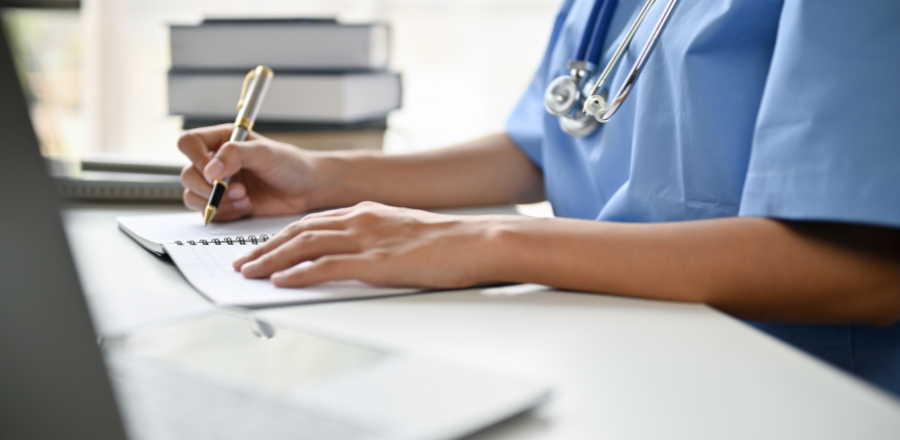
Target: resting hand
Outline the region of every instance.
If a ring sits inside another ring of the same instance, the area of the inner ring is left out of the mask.
[[[491,225],[503,221],[506,217],[479,216],[475,217],[442,215],[423,211],[391,207],[371,202],[364,202],[352,207],[312,214],[290,225],[268,241],[234,262],[234,268],[250,279],[270,277],[276,286],[306,286],[328,281],[353,279],[381,286],[410,286],[452,288],[470,286],[483,280],[497,260],[490,255]],[[296,266],[303,261],[313,261],[310,265]]]
[[[227,221],[251,215],[256,216],[289,215],[310,210],[310,197],[315,167],[315,155],[298,148],[271,140],[251,132],[245,142],[229,142],[233,126],[228,124],[185,131],[178,141],[178,148],[193,162],[182,170],[181,180],[185,187],[184,202],[188,208],[198,211],[205,209],[213,186],[210,182],[232,176],[232,180],[214,218],[215,221]]]

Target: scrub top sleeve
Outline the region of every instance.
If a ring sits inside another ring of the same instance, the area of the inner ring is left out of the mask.
[[[543,97],[550,69],[549,62],[553,48],[558,40],[559,35],[571,8],[574,0],[564,1],[556,18],[550,40],[541,63],[528,87],[508,118],[505,125],[506,133],[521,150],[539,167],[543,168],[542,151],[544,140],[544,124],[546,112],[543,102]]]
[[[788,219],[848,222],[900,227],[900,69],[900,1],[785,0],[774,52],[757,119],[753,143],[739,214]]]

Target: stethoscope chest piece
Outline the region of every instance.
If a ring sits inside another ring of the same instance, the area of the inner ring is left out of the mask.
[[[584,71],[575,70],[573,75],[565,75],[555,78],[548,87],[544,96],[545,109],[549,114],[559,117],[559,124],[564,133],[576,137],[584,137],[594,131],[599,122],[592,116],[582,112],[583,92],[579,89],[585,86]]]
[[[590,85],[588,79],[595,66],[591,63],[573,61],[568,65],[572,74],[558,76],[548,86],[544,95],[544,103],[546,111],[551,115],[559,117],[560,126],[565,133],[571,136],[580,137],[587,136],[596,128],[597,124],[594,117],[585,114],[583,110],[585,91]]]
[[[575,117],[560,117],[559,120],[560,127],[564,133],[570,136],[577,137],[584,137],[590,135],[597,127],[599,123],[595,117],[579,112]]]
[[[562,116],[568,113],[574,106],[579,97],[578,85],[575,78],[565,74],[554,79],[547,88],[544,97],[545,108],[550,115],[557,116]]]

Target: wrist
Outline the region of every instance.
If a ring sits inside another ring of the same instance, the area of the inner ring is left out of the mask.
[[[535,250],[529,251],[523,247],[527,232],[528,225],[541,219],[500,216],[488,220],[482,231],[478,254],[484,256],[482,266],[486,271],[479,276],[481,282],[493,282],[497,281],[510,282],[530,282],[527,265],[529,254]]]
[[[360,185],[359,181],[372,183],[374,176],[369,176],[371,168],[366,162],[371,162],[378,153],[363,151],[341,151],[337,152],[312,152],[309,159],[313,177],[310,186],[309,201],[310,209],[320,209],[350,206],[365,200],[370,200],[362,190],[366,187]]]

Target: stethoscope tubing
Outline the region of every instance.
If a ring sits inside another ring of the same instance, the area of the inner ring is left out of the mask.
[[[609,0],[596,0],[592,6],[584,34],[580,42],[575,58],[576,61],[590,61],[594,58],[587,57],[588,49],[590,45],[590,41],[593,35],[592,32],[595,28],[595,25],[601,9]]]
[[[603,41],[613,14],[618,4],[618,0],[597,0],[594,4],[592,8],[590,17],[585,29],[585,33],[579,46],[579,49],[575,59],[578,61],[584,61],[590,63],[599,62],[600,54],[603,48]]]

